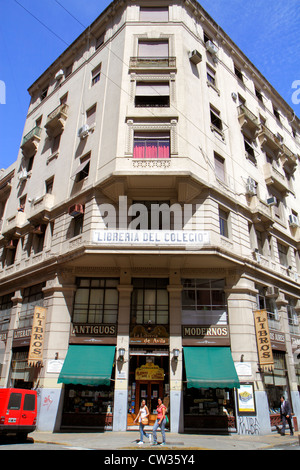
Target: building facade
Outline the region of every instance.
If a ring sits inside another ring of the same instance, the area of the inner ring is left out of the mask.
[[[158,396],[165,398],[172,432],[224,429],[239,433],[267,434],[278,425],[280,396],[284,394],[292,404],[296,428],[300,419],[299,314],[300,196],[299,192],[300,124],[292,110],[230,38],[194,0],[152,2],[115,0],[29,88],[31,99],[17,162],[0,174],[0,330],[1,386],[37,388],[39,396],[39,430],[88,427],[123,431],[131,428],[141,399],[146,398],[154,422]]]

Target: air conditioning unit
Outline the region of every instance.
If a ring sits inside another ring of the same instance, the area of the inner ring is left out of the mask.
[[[189,59],[192,63],[196,65],[202,61],[202,57],[201,53],[196,50],[194,50],[189,53]]]
[[[84,214],[84,208],[82,204],[75,204],[71,206],[70,206],[68,211],[70,216],[75,217],[79,216]]]
[[[19,181],[21,182],[27,179],[28,175],[26,168],[25,170],[24,168],[18,176]]]
[[[210,40],[209,39],[206,43],[206,47],[207,51],[211,53],[212,55],[216,55],[218,52],[218,47]]]
[[[87,137],[89,133],[90,128],[89,127],[87,124],[83,125],[78,131],[78,137],[80,137],[80,139],[83,139]]]
[[[270,297],[270,298],[274,297],[278,297],[279,293],[279,291],[278,287],[270,286],[268,287],[267,288],[266,293],[266,297]]]
[[[273,206],[277,204],[277,200],[275,196],[274,196],[272,197],[271,197],[267,199],[267,203],[269,206]]]
[[[291,215],[289,215],[289,225],[292,227],[299,227],[299,221],[297,216],[293,214]]]
[[[60,80],[64,77],[64,72],[62,69],[58,71],[55,76],[55,80],[59,81]]]

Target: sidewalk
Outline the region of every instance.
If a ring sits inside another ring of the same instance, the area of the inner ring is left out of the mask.
[[[74,449],[103,450],[132,450],[136,449],[155,450],[175,450],[179,451],[190,450],[261,450],[284,445],[286,446],[299,443],[299,431],[292,436],[288,432],[284,437],[278,434],[274,434],[262,436],[252,436],[230,435],[226,436],[212,435],[179,434],[171,433],[166,433],[166,447],[151,447],[146,437],[143,446],[138,446],[137,443],[140,433],[131,431],[125,432],[84,432],[75,432],[71,433],[63,432],[55,433],[35,431],[29,435],[29,438],[33,438],[35,442],[49,443],[73,447]],[[161,436],[158,432],[158,441],[161,441]]]

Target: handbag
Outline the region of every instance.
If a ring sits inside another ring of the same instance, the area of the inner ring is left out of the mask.
[[[142,422],[143,425],[148,425],[148,418],[146,417],[147,418],[142,418],[141,422]]]

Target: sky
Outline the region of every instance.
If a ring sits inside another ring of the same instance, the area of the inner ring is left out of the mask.
[[[0,0],[0,168],[7,168],[17,159],[30,99],[27,89],[55,60],[97,17],[111,2],[106,0]],[[199,0],[202,6],[244,53],[279,93],[299,117],[300,113],[300,79],[300,0]]]

